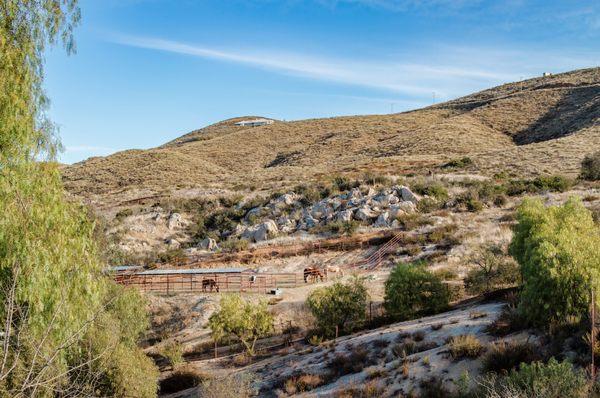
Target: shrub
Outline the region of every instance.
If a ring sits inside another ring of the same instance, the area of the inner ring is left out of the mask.
[[[160,352],[162,356],[166,358],[170,365],[174,368],[183,362],[183,350],[181,344],[175,341],[169,341],[161,348]]]
[[[203,382],[199,387],[197,394],[198,397],[207,398],[247,398],[255,395],[251,387],[250,380],[248,377],[241,375],[231,375],[224,378],[211,379]]]
[[[353,220],[349,221],[333,221],[325,225],[322,229],[329,232],[340,235],[353,236],[360,225],[359,221]]]
[[[581,166],[581,171],[580,178],[586,180],[592,181],[596,181],[600,180],[600,151],[587,155],[583,160]]]
[[[517,264],[509,258],[506,258],[501,247],[495,244],[488,244],[479,248],[469,261],[477,266],[469,271],[464,281],[465,287],[470,294],[479,294],[491,292],[492,290],[515,285],[518,281],[520,276]]]
[[[350,332],[359,326],[363,324],[366,318],[366,308],[368,296],[367,290],[361,279],[355,276],[352,280],[345,284],[337,282],[331,286],[315,289],[307,298],[306,303],[316,320],[316,326],[325,335],[330,337],[335,335],[335,327],[338,327],[339,333],[346,332]]]
[[[520,342],[510,341],[512,342],[501,341],[491,345],[483,359],[483,368],[486,372],[507,373],[511,370],[518,369],[521,363],[530,363],[541,358],[536,353],[536,349],[534,345],[528,342]]]
[[[452,396],[452,393],[445,387],[442,379],[438,377],[432,377],[432,378],[420,381],[420,397],[437,398],[447,398]]]
[[[397,319],[407,319],[413,317],[418,314],[428,314],[438,312],[446,308],[449,300],[449,294],[448,290],[439,277],[425,269],[425,265],[421,262],[409,264],[398,264],[391,273],[385,284],[385,290],[384,305],[386,310],[389,315]]]
[[[249,241],[245,239],[239,238],[233,238],[225,241],[220,244],[221,249],[225,251],[236,252],[247,250],[249,246]]]
[[[481,395],[488,397],[512,397],[523,398],[527,397],[540,398],[584,398],[589,396],[589,386],[583,371],[575,370],[569,362],[558,362],[553,358],[546,364],[538,361],[531,364],[522,364],[519,370],[514,370],[504,377],[490,376],[481,383]]]
[[[342,353],[338,353],[327,363],[327,367],[335,376],[342,376],[348,374],[357,373],[361,371],[366,367],[375,364],[375,359],[369,356],[369,351],[364,345],[360,345],[353,348],[351,352],[347,354]]]
[[[485,348],[476,336],[469,334],[467,335],[462,335],[454,336],[450,339],[448,343],[451,356],[455,359],[468,358],[476,358],[480,356],[485,350]]]
[[[225,295],[220,302],[220,309],[214,312],[209,319],[209,325],[213,335],[213,339],[218,340],[230,335],[237,337],[245,347],[247,352],[250,356],[254,356],[254,349],[257,339],[268,335],[273,329],[273,317],[268,310],[268,305],[266,301],[261,301],[257,303],[243,300],[239,295]]]
[[[504,336],[527,328],[527,321],[523,315],[513,306],[507,306],[502,311],[499,317],[491,324],[486,328],[486,332],[492,335],[499,336]]]
[[[323,383],[323,378],[318,375],[308,374],[304,374],[299,376],[290,378],[285,382],[284,387],[286,393],[290,395],[309,391],[317,387]]]
[[[341,191],[346,191],[357,187],[361,184],[357,181],[352,181],[347,177],[341,176],[337,176],[332,179],[332,186],[334,190]]]
[[[600,227],[594,223],[591,212],[584,207],[580,200],[571,197],[563,206],[544,207],[543,201],[530,199],[523,201],[517,212],[518,224],[515,228],[513,239],[509,247],[510,252],[520,265],[523,278],[523,289],[520,297],[519,310],[531,323],[541,326],[548,326],[553,323],[557,324],[568,323],[569,319],[586,316],[587,312],[592,284],[592,276],[597,274],[600,270]]]
[[[125,208],[127,209],[123,209],[117,212],[115,218],[119,221],[121,221],[127,217],[132,216],[133,214],[133,210],[130,208]]]
[[[420,195],[426,195],[434,198],[441,201],[448,199],[449,196],[446,187],[438,181],[416,181],[411,185],[411,189],[416,193]]]
[[[469,157],[465,157],[458,159],[454,159],[446,163],[441,166],[443,168],[464,168],[472,165],[473,164],[473,160]]]
[[[432,198],[429,198],[425,197],[420,200],[417,204],[417,210],[422,213],[430,213],[432,212],[440,209],[442,204],[436,200]]]
[[[559,192],[563,192],[569,189],[572,185],[572,181],[563,176],[556,175],[554,176],[541,176],[531,180],[510,180],[506,185],[506,193],[511,196],[515,196],[527,193]]]
[[[414,213],[412,214],[400,214],[397,218],[402,228],[408,231],[415,229],[422,226],[429,225],[433,222],[426,217],[419,214]]]
[[[386,176],[369,172],[368,172],[363,175],[363,182],[368,185],[382,185],[386,186],[391,185],[392,181],[388,176]]]

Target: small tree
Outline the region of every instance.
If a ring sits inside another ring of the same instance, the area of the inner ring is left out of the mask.
[[[439,277],[426,270],[423,262],[409,264],[403,263],[397,265],[390,275],[385,284],[385,300],[384,304],[388,314],[397,319],[408,319],[420,313],[428,314],[438,312],[446,308],[448,304],[450,295],[448,290]]]
[[[338,282],[331,286],[315,289],[308,297],[306,303],[309,308],[316,319],[316,326],[326,336],[335,336],[335,327],[337,326],[340,332],[349,332],[365,322],[366,316],[366,307],[369,296],[366,288],[362,280],[355,276],[352,280],[345,284]]]
[[[501,246],[494,244],[487,244],[478,249],[469,261],[476,266],[468,274],[464,281],[467,291],[472,294],[488,293],[494,289],[513,285],[517,283],[519,279],[519,270],[513,259],[505,258],[505,253]]]
[[[583,160],[581,166],[581,179],[592,181],[596,181],[600,180],[600,151],[587,155]]]
[[[220,309],[211,315],[209,319],[209,325],[213,334],[213,338],[217,341],[226,336],[232,335],[238,338],[245,347],[248,354],[252,356],[255,354],[255,346],[257,339],[264,337],[270,333],[273,329],[273,316],[269,313],[266,301],[261,301],[257,303],[243,300],[239,295],[225,295],[220,302]]]
[[[594,223],[591,212],[585,208],[579,199],[571,198],[562,206],[545,207],[540,199],[525,199],[517,211],[517,224],[509,250],[520,265],[523,279],[523,288],[519,308],[524,317],[533,324],[540,326],[548,326],[552,323],[565,323],[570,319],[586,316],[590,300],[590,290],[598,288],[600,265],[600,228]]]

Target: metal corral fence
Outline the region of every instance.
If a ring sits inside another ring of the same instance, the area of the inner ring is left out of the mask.
[[[216,292],[218,287],[218,292],[233,292],[266,293],[273,289],[294,287],[304,284],[303,273],[258,273],[251,270],[240,268],[222,268],[220,269],[161,269],[138,272],[117,272],[114,276],[115,281],[123,285],[135,287],[142,291],[149,292],[169,293],[192,292]]]

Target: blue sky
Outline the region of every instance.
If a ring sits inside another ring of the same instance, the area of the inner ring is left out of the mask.
[[[83,18],[76,32],[77,54],[68,57],[60,47],[47,53],[46,90],[52,102],[49,115],[59,126],[65,151],[59,158],[66,164],[131,148],[149,148],[216,121],[241,115],[259,115],[287,120],[360,114],[380,114],[417,108],[510,81],[536,76],[546,71],[557,72],[600,65],[600,1],[499,0],[80,0]]]

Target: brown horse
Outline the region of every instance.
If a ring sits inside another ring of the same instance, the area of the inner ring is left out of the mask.
[[[216,290],[216,292],[219,292],[219,286],[215,279],[203,279],[202,282],[202,292],[206,292],[207,287],[209,288],[210,292],[212,292],[214,287]]]
[[[308,284],[308,279],[310,278],[314,281],[312,282],[319,280],[319,278],[322,283],[324,280],[324,275],[322,271],[316,268],[312,267],[307,267],[309,268],[305,268],[303,273],[304,277],[304,282]]]

